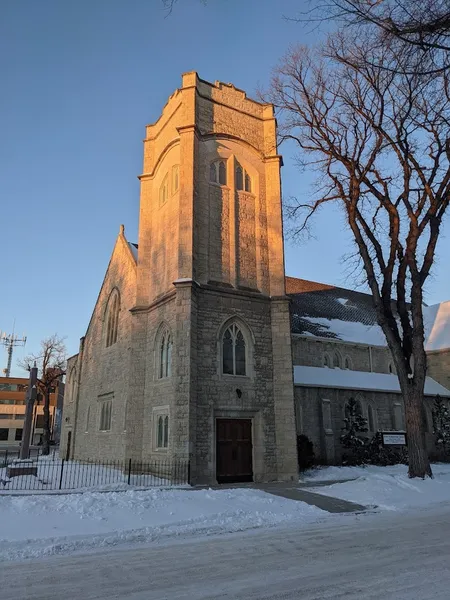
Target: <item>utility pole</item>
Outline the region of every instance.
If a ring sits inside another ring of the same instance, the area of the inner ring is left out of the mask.
[[[13,350],[15,346],[25,346],[27,338],[24,336],[21,338],[14,334],[14,332],[11,334],[7,334],[4,332],[0,331],[0,342],[6,347],[8,356],[7,367],[3,371],[5,377],[10,377],[12,361]]]
[[[35,362],[34,365],[30,370],[29,381],[26,398],[25,420],[23,430],[22,441],[20,451],[20,460],[27,459],[29,454],[30,440],[30,436],[32,427],[34,403],[35,403],[37,395],[37,374],[38,370]]]

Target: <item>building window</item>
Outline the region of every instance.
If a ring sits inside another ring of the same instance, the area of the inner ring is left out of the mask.
[[[179,187],[179,165],[174,165],[172,168],[172,194],[176,193],[178,191]]]
[[[333,368],[340,368],[341,366],[341,360],[339,355],[336,351],[333,356]]]
[[[23,431],[24,430],[20,428],[15,430],[15,441],[21,441],[22,439]]]
[[[222,370],[223,374],[235,375],[242,376],[246,376],[246,345],[244,337],[238,326],[234,323],[225,330],[222,340]]]
[[[347,356],[346,355],[344,362],[344,368],[348,370],[350,370],[352,368],[350,358]]]
[[[161,184],[159,194],[159,205],[161,206],[165,204],[168,198],[168,174],[166,174]]]
[[[119,296],[117,290],[113,290],[111,294],[109,299],[107,312],[106,323],[106,347],[109,347],[117,342],[118,334],[118,327],[120,307],[120,303]],[[73,385],[75,388],[75,381]]]
[[[223,160],[211,163],[210,168],[210,182],[217,183],[221,185],[226,185],[226,166],[225,161],[221,161]]]
[[[160,379],[167,378],[171,376],[172,353],[173,343],[171,333],[165,328],[160,336],[159,347],[159,359],[158,378]]]
[[[330,358],[328,354],[324,354],[323,359],[323,366],[327,368],[329,368],[331,367],[331,363]]]
[[[112,405],[112,400],[106,400],[101,403],[100,415],[100,419],[99,430],[102,431],[110,431],[111,427]]]
[[[351,398],[346,402],[344,411],[345,421],[345,429],[350,430],[353,423],[363,416],[361,401]]]
[[[236,189],[248,192],[252,192],[252,184],[250,175],[245,171],[242,166],[238,163],[236,166],[235,175],[235,183]]]
[[[368,417],[367,422],[368,420],[368,428],[369,432],[374,433],[376,430],[376,426],[375,411],[371,404],[368,404],[367,411]]]
[[[165,416],[159,415],[157,425],[157,448],[162,449],[168,447],[168,427],[169,419],[167,415]]]
[[[169,432],[169,416],[167,407],[162,407],[154,409],[153,419],[154,427],[154,448],[158,450],[168,449]]]
[[[395,374],[395,370],[393,365],[392,362],[389,362],[388,369],[390,374]]]
[[[5,428],[0,428],[0,441],[7,441],[8,439],[8,435],[9,429]]]

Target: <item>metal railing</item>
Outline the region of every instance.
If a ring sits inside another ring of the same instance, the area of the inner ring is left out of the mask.
[[[14,458],[11,454],[0,456],[0,494],[7,490],[35,491],[54,490],[121,490],[130,487],[155,487],[180,486],[189,484],[189,461],[176,459],[157,459],[145,462],[137,461],[96,461],[62,460],[54,456],[36,456],[29,465],[35,473],[17,474],[17,464],[13,462]]]

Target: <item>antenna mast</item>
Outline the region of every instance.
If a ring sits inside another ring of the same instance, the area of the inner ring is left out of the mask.
[[[25,346],[27,338],[24,334],[20,339],[18,335],[13,333],[11,334],[7,334],[4,332],[0,331],[0,342],[6,347],[8,356],[7,367],[3,369],[3,373],[5,377],[10,377],[10,374],[12,362],[13,349],[17,346]]]

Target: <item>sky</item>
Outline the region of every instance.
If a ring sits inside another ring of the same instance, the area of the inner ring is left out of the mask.
[[[80,338],[85,333],[121,222],[130,241],[137,241],[139,196],[138,176],[141,171],[145,125],[156,120],[169,95],[181,84],[181,73],[194,70],[205,80],[231,82],[254,97],[258,88],[267,86],[271,70],[291,44],[314,44],[322,33],[315,28],[288,19],[307,6],[306,0],[208,0],[178,0],[170,16],[164,11],[161,0],[79,0],[70,3],[59,0],[1,0],[0,33],[0,179],[1,237],[0,330],[11,333],[15,320],[15,332],[28,337],[26,347],[15,350],[12,374],[22,375],[16,361],[25,353],[36,352],[42,339],[54,333],[65,337],[69,356],[77,352]],[[313,238],[301,243],[286,242],[286,272],[290,275],[354,288],[343,259],[353,248],[342,214],[332,208],[322,212],[314,222]],[[307,197],[311,178],[297,170],[293,147],[281,146],[284,162],[282,177],[284,196]],[[436,266],[425,297],[429,305],[450,298],[450,281],[444,259],[450,252],[450,243],[444,232]],[[6,366],[6,353],[0,347],[0,370]]]

